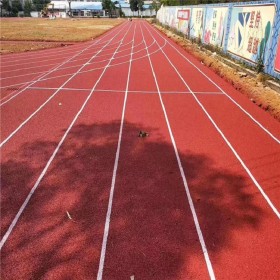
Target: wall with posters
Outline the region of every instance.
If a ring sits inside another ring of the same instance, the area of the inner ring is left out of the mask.
[[[228,14],[228,7],[209,7],[206,11],[205,25],[204,29],[203,42],[206,44],[211,44],[217,46],[221,48],[224,46],[225,40],[225,34],[227,26]]]
[[[244,6],[234,6],[232,11],[229,35],[228,40],[227,51],[235,55],[252,62],[256,62],[259,58],[263,58],[268,51],[271,45],[272,33],[272,27],[274,20],[276,11],[276,7],[273,3],[269,5],[257,6],[258,5]]]
[[[198,38],[205,44],[210,44],[218,47],[235,58],[256,66],[259,60],[263,61],[265,68],[265,72],[279,79],[280,79],[280,43],[279,39],[280,25],[280,0],[267,0],[265,1],[256,1],[241,3],[214,4],[204,5],[173,7],[161,7],[157,15],[158,20],[162,23],[176,29],[191,38]]]
[[[275,71],[280,72],[280,39],[278,39],[278,43],[276,53],[275,63],[274,67]]]

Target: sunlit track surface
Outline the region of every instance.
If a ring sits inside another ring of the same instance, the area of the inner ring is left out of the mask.
[[[9,85],[1,87],[4,89],[5,87],[6,91],[5,93],[4,91],[4,96],[1,101],[5,99],[9,96],[13,95],[12,97],[7,100],[6,99],[3,103],[2,101],[0,106],[1,106],[5,104],[9,101],[15,96],[22,92],[23,91],[31,85],[38,81],[43,80],[43,78],[49,75],[54,73],[57,69],[63,69],[63,65],[67,64],[68,63],[73,63],[74,58],[81,56],[86,52],[89,48],[97,45],[99,40],[84,48],[77,53],[73,56],[64,61],[54,68],[47,72],[43,72],[43,74],[38,77],[37,74],[39,73],[32,73],[32,75],[36,74],[37,78],[32,79],[29,85],[29,80],[28,82],[13,84],[12,85],[8,83],[8,84]],[[100,49],[97,53],[96,50],[91,57],[87,57],[87,60],[84,60],[84,63],[88,63],[89,59],[93,56],[97,57],[98,54],[99,56]],[[77,71],[77,67],[81,67],[84,65],[82,64],[76,64],[74,67]],[[76,71],[75,71],[66,76],[70,76],[74,74],[75,74]],[[11,77],[10,80],[14,81],[16,77]],[[18,91],[12,89],[17,88],[18,87],[16,86],[19,86]],[[6,92],[10,91],[11,89],[13,94]],[[1,84],[2,86],[3,84],[3,80]],[[27,83],[28,85],[27,87],[25,86]],[[27,74],[27,76],[29,75],[31,74]],[[56,78],[55,75],[54,78]],[[24,76],[26,75],[21,75]]]
[[[96,40],[59,49],[46,50],[34,53],[9,55],[3,56],[1,72],[1,237],[1,279],[161,279],[280,279],[280,245],[280,146],[280,124],[252,103],[210,70],[144,21],[134,20],[118,26]],[[139,137],[139,131],[149,132],[147,137]],[[44,66],[32,62],[45,61]]]

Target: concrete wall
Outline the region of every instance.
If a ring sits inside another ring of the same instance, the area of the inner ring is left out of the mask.
[[[162,6],[157,14],[157,19],[163,24],[172,27],[185,34],[190,38],[200,38],[204,44],[210,44],[219,48],[233,57],[252,65],[256,65],[261,58],[265,66],[264,71],[270,75],[280,79],[280,42],[279,38],[280,26],[280,0],[268,0],[266,1],[256,1],[241,3],[213,4],[193,6],[167,7]]]

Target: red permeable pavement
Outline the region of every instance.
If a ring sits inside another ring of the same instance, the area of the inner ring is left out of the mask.
[[[30,74],[22,76],[22,75],[14,77],[3,79],[1,81],[1,86],[4,87],[8,87],[8,86],[12,88],[17,87],[17,84],[19,84],[32,81],[33,80],[35,80],[43,74],[44,73],[39,73],[39,76],[38,73],[32,73],[34,74]]]
[[[217,278],[231,279],[234,270],[234,279],[246,279],[250,273],[250,279],[255,279],[259,277],[264,280],[268,274],[270,279],[277,279],[280,270],[274,269],[280,258],[277,249],[279,245],[279,238],[277,233],[279,225],[278,219],[254,185],[246,173],[212,125],[191,95],[180,95],[176,96],[164,95],[163,97],[178,148],[188,155],[194,155],[193,159],[189,158],[183,159],[183,164],[198,214],[198,219],[202,219],[201,226]],[[236,111],[236,106],[231,103],[226,109],[227,115],[232,117]],[[246,133],[246,127],[242,126],[242,121],[239,117],[239,134]],[[212,100],[216,95],[210,96],[199,95],[200,99]],[[224,124],[229,123],[221,113],[218,120]],[[250,264],[246,268],[238,269],[249,259]],[[168,52],[169,56],[173,62],[173,52]],[[217,112],[220,103],[216,106],[212,112]],[[208,84],[204,84],[206,93],[209,88]],[[265,174],[271,174],[269,168]],[[268,265],[266,260],[272,258]],[[216,99],[225,97],[218,95]],[[161,76],[161,71],[155,73]],[[178,123],[178,119],[185,120]],[[196,169],[195,162],[199,162]],[[251,252],[258,252],[256,256]],[[267,142],[267,139],[262,141]]]
[[[124,95],[115,93],[111,94],[95,93],[71,131],[50,168],[31,201],[4,250],[2,260],[2,278],[7,279],[64,279],[68,278],[81,279],[93,279],[97,274],[105,218],[117,144],[123,99]],[[67,215],[67,210],[72,220]],[[48,147],[48,141],[44,144]]]
[[[163,114],[157,94],[136,94],[130,93],[128,97],[119,163],[115,188],[110,229],[107,246],[103,279],[129,279],[132,275],[140,279],[184,279],[185,277],[207,279],[207,270],[184,189],[182,180]],[[129,90],[144,90],[157,91],[152,74],[147,56],[144,60],[133,60]],[[137,136],[140,130],[148,131],[149,136],[143,139]],[[139,81],[140,76],[143,83],[141,88]],[[146,71],[141,71],[144,67]]]
[[[119,130],[127,73],[128,61],[118,57],[124,64],[116,69],[109,67],[99,85],[101,90],[112,88],[112,92],[95,92],[71,131],[2,250],[2,279],[94,279],[97,273]],[[103,279],[128,279],[133,275],[138,279],[210,279],[187,199],[178,165],[157,93],[141,94],[142,91],[157,91],[147,57],[132,62],[129,90],[138,91],[128,95],[121,149],[117,173],[110,228],[107,246]],[[217,279],[278,279],[280,274],[278,267],[280,256],[279,221],[233,154],[190,94],[163,94],[163,100],[178,149],[208,251]],[[3,222],[5,230],[57,144],[75,111],[88,92],[62,91],[69,96],[62,103],[68,104],[60,117],[56,104],[60,102],[58,96],[32,121],[8,143],[4,157],[7,187],[4,195]],[[228,135],[260,175],[262,181],[271,180],[277,170],[270,166],[279,160],[273,144],[262,156],[260,163],[269,167],[265,171],[257,165],[259,161],[249,148],[245,150],[230,125],[240,128],[238,132],[249,138],[252,129],[263,144],[272,142],[253,124],[244,122],[242,115],[225,96],[199,95],[200,99]],[[155,51],[151,57],[161,91],[187,91],[157,46],[149,47],[149,52]],[[216,87],[190,66],[169,46],[162,48],[183,73],[183,77],[198,91],[213,92]],[[148,47],[154,39],[145,28],[152,28],[143,21],[133,21],[126,42],[130,42],[136,25],[135,45],[143,56],[141,25]],[[92,86],[98,77],[86,74],[67,87],[82,88]],[[258,111],[249,111],[275,132],[277,127]],[[227,112],[218,110],[212,98],[221,101]],[[137,137],[140,129],[150,133],[145,139]],[[238,101],[238,95],[231,87],[221,82]],[[153,30],[161,48],[166,43]],[[249,107],[253,105],[241,97],[242,106]],[[117,75],[117,80],[113,80],[110,75]],[[270,151],[274,156],[272,162],[269,156]],[[233,120],[229,118],[230,114],[237,117]],[[256,152],[261,147],[256,143]],[[49,87],[58,86],[54,82]],[[201,66],[209,74],[209,70]]]
[[[6,124],[2,126],[1,131],[1,138],[2,142],[5,139],[16,129],[35,111],[54,93],[54,90],[45,90],[41,91],[28,89],[24,91],[10,101],[5,104],[1,108],[1,114],[2,112],[1,121]],[[21,110],[18,109],[21,108]]]
[[[86,107],[87,113],[79,118],[67,138],[70,142],[63,145],[56,159],[58,161],[51,164],[49,176],[39,185],[43,193],[37,191],[38,201],[35,195],[26,210],[18,229],[8,246],[5,246],[4,255],[8,257],[2,259],[4,276],[11,275],[23,275],[23,279],[37,277],[39,274],[42,279],[56,279],[75,276],[84,279],[91,279],[98,267],[99,251],[96,247],[97,243],[100,247],[103,232],[109,187],[112,174],[112,170],[107,170],[110,159],[112,168],[114,159],[118,136],[123,95],[115,93],[111,96],[95,93]],[[69,223],[68,210],[73,216],[80,216],[83,220],[79,226],[72,229],[73,224]],[[34,214],[52,216],[52,221],[45,216],[39,219],[47,222],[34,227],[29,225],[35,221]],[[32,241],[23,250],[21,240],[22,232],[32,235],[26,239]],[[58,249],[57,238],[59,238],[59,242],[65,244],[65,235],[69,237],[67,244]],[[25,258],[26,262],[15,261],[20,265],[15,271],[13,265],[15,259],[20,260]],[[68,96],[68,103],[77,104],[76,99]],[[76,215],[73,209],[77,210],[76,203],[78,203],[80,212]],[[14,253],[17,247],[21,252],[8,254],[11,248]],[[80,242],[84,240],[84,246],[89,249],[85,252]],[[88,172],[83,168],[83,164],[88,164]],[[96,214],[96,218],[92,224],[92,213]],[[94,240],[90,248],[87,240]],[[86,256],[77,263],[78,256]],[[46,149],[51,143],[47,142],[43,145]],[[37,258],[38,250],[40,251],[41,258]],[[76,95],[79,91],[69,91]],[[33,213],[35,207],[39,212]],[[81,248],[80,252],[76,252],[77,248]],[[79,172],[84,172],[81,178]],[[94,229],[90,227],[89,223],[93,225]],[[95,260],[95,267],[91,264]],[[84,232],[87,227],[89,232]],[[68,209],[63,209],[61,214],[63,206]],[[80,177],[81,181],[76,181]],[[99,239],[94,238],[99,235]],[[68,189],[71,184],[71,190]],[[53,255],[55,250],[57,254]],[[54,217],[57,212],[58,216]]]
[[[208,112],[225,135],[251,172],[256,179],[273,202],[276,208],[280,211],[280,190],[278,187],[280,184],[280,169],[279,171],[280,155],[279,144],[269,135],[250,119],[238,108],[225,96],[217,96],[213,97],[207,96],[199,96],[199,99],[205,107]],[[275,130],[280,131],[280,123],[270,117],[271,126],[274,126]],[[260,110],[257,106],[251,109]],[[264,118],[266,117],[266,113],[263,110]]]
[[[1,172],[1,183],[2,187],[1,194],[1,224],[2,236],[6,231],[8,226],[16,214],[36,180],[52,154],[59,141],[82,105],[88,93],[84,92],[61,91],[45,106],[44,110],[40,111],[2,147]],[[31,95],[24,101],[30,104],[36,101],[37,95]],[[18,120],[12,117],[9,121],[12,127],[14,122],[18,124]]]
[[[154,94],[129,94],[128,98],[119,165],[117,175],[110,230],[107,247],[103,279],[129,279],[132,275],[140,279],[180,279],[191,278],[208,279],[207,270],[184,189],[174,152],[165,123],[158,96]],[[143,139],[138,137],[139,130],[149,131],[149,137]]]
[[[183,95],[178,96],[164,95],[163,98],[177,145],[181,152],[183,165],[194,201],[201,227],[214,269],[217,279],[247,279],[250,274],[249,279],[276,279],[280,272],[275,268],[280,259],[278,250],[279,244],[279,220],[256,188],[232,153],[210,123],[206,116],[191,96]],[[177,121],[182,118],[184,122]]]

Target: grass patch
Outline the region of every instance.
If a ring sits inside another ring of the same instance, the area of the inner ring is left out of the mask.
[[[33,50],[43,48],[47,48],[45,44],[33,44],[32,49],[28,48],[29,43],[23,43],[22,41],[53,42],[82,42],[94,39],[113,27],[118,25],[124,21],[124,19],[99,18],[85,19],[60,19],[50,20],[46,18],[1,18],[0,25],[1,23],[1,41],[21,41],[17,46],[13,43],[10,44],[6,43],[1,43],[1,53],[17,52],[29,50]],[[58,46],[55,44],[50,44],[50,46]],[[19,46],[22,45],[22,48]]]

